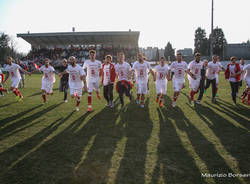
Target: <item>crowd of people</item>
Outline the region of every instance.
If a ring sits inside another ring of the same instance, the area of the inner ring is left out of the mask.
[[[114,56],[112,60],[117,61],[117,54],[119,51],[123,51],[126,57],[126,62],[130,62],[135,60],[136,53],[136,49],[135,48],[131,49],[127,48],[111,47],[100,47],[94,46],[90,47],[78,46],[71,46],[68,48],[62,48],[46,49],[48,48],[37,49],[33,48],[31,52],[25,57],[20,59],[25,63],[25,64],[32,67],[32,66],[33,65],[29,63],[34,63],[40,67],[43,63],[46,58],[50,59],[52,67],[58,67],[58,64],[61,65],[62,60],[71,56],[75,56],[77,64],[78,63],[84,63],[89,57],[89,51],[95,49],[93,50],[97,50],[97,52],[98,60],[103,61],[106,55],[110,55]]]
[[[200,53],[195,53],[195,59],[188,64],[182,59],[182,54],[177,52],[175,61],[168,65],[165,58],[161,57],[159,64],[153,69],[142,53],[138,54],[137,59],[132,66],[125,60],[125,54],[123,51],[116,53],[117,63],[114,65],[113,55],[106,55],[103,62],[96,59],[96,50],[90,50],[88,54],[90,59],[85,60],[83,66],[78,65],[76,57],[71,56],[67,59],[63,59],[59,72],[56,72],[53,66],[51,66],[49,58],[44,59],[44,65],[37,67],[31,72],[27,71],[21,63],[14,64],[11,57],[8,57],[8,64],[6,68],[7,74],[5,78],[0,70],[0,93],[9,91],[3,85],[11,75],[11,85],[10,89],[15,94],[18,101],[20,101],[24,98],[18,88],[21,78],[23,86],[25,88],[24,78],[25,74],[31,75],[34,71],[39,71],[43,73],[42,82],[41,86],[43,103],[47,103],[47,94],[53,94],[53,85],[56,79],[54,75],[58,74],[60,78],[60,91],[64,93],[64,103],[68,102],[67,96],[69,87],[70,95],[76,102],[76,111],[79,111],[79,107],[83,89],[88,92],[87,101],[87,111],[92,111],[92,96],[94,91],[97,95],[97,99],[101,100],[100,89],[100,76],[103,87],[103,96],[107,102],[106,107],[114,108],[113,96],[114,86],[120,98],[121,109],[124,109],[124,95],[132,101],[133,97],[131,90],[135,84],[136,92],[136,103],[142,108],[144,108],[144,101],[145,97],[148,93],[148,82],[151,74],[155,83],[156,93],[156,101],[160,107],[164,107],[163,100],[167,90],[167,83],[172,80],[174,92],[172,103],[173,108],[177,105],[177,100],[184,85],[186,74],[189,81],[190,95],[190,105],[194,106],[195,102],[194,100],[195,94],[200,93],[195,103],[200,104],[202,100],[203,95],[212,84],[212,95],[211,102],[215,103],[219,85],[219,71],[225,71],[225,79],[229,80],[231,90],[231,94],[233,102],[236,106],[236,97],[243,80],[245,80],[246,86],[242,95],[241,94],[242,103],[245,103],[245,99],[248,95],[247,104],[250,105],[250,64],[245,65],[243,58],[238,64],[235,57],[230,57],[230,62],[225,69],[221,64],[219,57],[215,55],[210,62],[206,60],[201,61],[201,57]]]

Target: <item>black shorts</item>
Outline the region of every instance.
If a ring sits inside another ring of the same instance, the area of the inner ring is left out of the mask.
[[[237,83],[239,84],[237,85],[242,86],[242,80]]]
[[[68,81],[63,80],[59,81],[61,82],[60,89],[59,87],[60,92],[62,92],[68,89],[69,88]]]

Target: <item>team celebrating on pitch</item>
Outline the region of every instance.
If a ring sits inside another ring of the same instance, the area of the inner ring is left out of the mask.
[[[186,73],[189,81],[190,93],[190,104],[194,107],[194,98],[195,94],[200,93],[196,103],[200,104],[203,96],[211,83],[212,89],[212,102],[215,103],[218,90],[219,77],[219,73],[222,69],[225,73],[225,79],[229,80],[231,88],[231,94],[233,102],[236,106],[236,97],[244,79],[246,83],[246,88],[241,96],[243,104],[247,95],[247,104],[250,105],[250,64],[245,65],[243,58],[239,65],[235,57],[230,57],[230,62],[225,69],[219,61],[221,59],[217,56],[213,56],[213,60],[209,62],[206,60],[201,61],[201,57],[199,53],[195,53],[195,59],[188,64],[182,60],[181,52],[176,54],[176,61],[172,62],[170,66],[167,63],[165,58],[161,56],[159,64],[152,69],[149,62],[147,62],[143,54],[139,53],[137,59],[131,68],[129,63],[125,62],[125,53],[119,52],[117,56],[117,64],[112,64],[112,55],[106,55],[103,65],[100,61],[96,60],[96,50],[89,50],[89,60],[85,61],[83,67],[77,64],[74,56],[69,57],[68,61],[64,58],[59,72],[55,71],[54,67],[50,65],[50,60],[45,58],[44,65],[29,73],[19,65],[14,63],[12,57],[7,57],[8,64],[6,68],[7,74],[5,78],[0,69],[0,94],[4,92],[8,93],[8,89],[4,88],[3,85],[11,76],[11,85],[10,89],[15,94],[18,101],[22,101],[23,97],[18,88],[21,78],[20,72],[30,75],[35,71],[39,71],[43,73],[42,82],[41,86],[43,103],[47,103],[47,94],[53,94],[53,85],[56,81],[55,74],[58,74],[60,78],[60,85],[59,90],[64,93],[64,102],[68,102],[67,97],[68,87],[70,91],[70,96],[76,100],[76,111],[79,111],[79,107],[83,88],[88,94],[87,100],[88,102],[87,111],[92,111],[92,95],[94,90],[99,101],[101,99],[100,92],[100,76],[103,89],[103,96],[107,102],[106,107],[114,108],[113,95],[114,84],[119,97],[122,110],[124,107],[124,93],[132,102],[133,98],[131,90],[135,84],[137,96],[136,103],[143,109],[145,96],[149,92],[148,87],[149,78],[151,74],[155,83],[156,91],[156,101],[160,107],[164,107],[163,100],[166,94],[168,81],[172,81],[174,90],[172,106],[175,107],[179,94],[184,87],[185,77]],[[118,80],[115,84],[116,79]]]

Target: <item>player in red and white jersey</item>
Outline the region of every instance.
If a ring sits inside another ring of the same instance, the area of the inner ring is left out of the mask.
[[[69,75],[69,82],[70,94],[72,98],[75,98],[76,102],[76,111],[79,111],[79,107],[82,94],[82,90],[83,86],[84,88],[87,92],[86,78],[86,74],[82,67],[80,65],[76,64],[76,60],[74,56],[72,56],[69,58],[70,66],[69,64],[65,71],[60,74],[59,77],[61,77],[66,73],[70,74]]]
[[[246,88],[243,93],[242,96],[242,103],[245,103],[245,98],[248,94],[248,105],[250,105],[250,64],[248,64],[244,66],[243,69],[242,73],[245,72],[244,79],[246,83]]]
[[[166,61],[165,57],[161,57],[160,62],[160,64],[155,67],[154,76],[154,78],[156,89],[157,96],[156,99],[157,104],[159,102],[160,107],[163,107],[163,99],[166,94],[167,88],[167,82],[170,78],[170,71],[167,64],[166,65]]]
[[[18,85],[20,81],[21,77],[19,70],[26,74],[31,75],[31,73],[26,71],[23,69],[18,65],[12,62],[14,60],[10,57],[9,56],[7,60],[8,64],[5,69],[6,69],[7,73],[5,80],[3,81],[3,85],[6,82],[9,77],[10,74],[11,78],[11,86],[10,88],[16,96],[17,100],[20,101],[24,98],[23,97],[21,93],[18,88]]]
[[[46,95],[48,94],[53,95],[53,84],[54,84],[56,80],[55,79],[55,71],[54,67],[50,65],[50,61],[47,57],[44,62],[45,62],[45,64],[39,68],[39,71],[43,73],[42,82],[41,88],[42,92],[43,103],[46,103],[47,101]]]
[[[8,93],[8,90],[5,88],[4,88],[2,84],[4,80],[4,73],[3,75],[1,68],[0,70],[0,97],[4,96],[2,92],[4,92]]]
[[[124,100],[123,95],[125,94],[131,101],[132,99],[132,95],[130,91],[131,90],[133,86],[130,81],[131,77],[131,73],[132,69],[130,65],[126,62],[123,60],[125,60],[125,56],[124,52],[119,52],[118,55],[117,59],[118,63],[115,65],[115,69],[118,79],[118,81],[116,85],[116,89],[119,94],[120,101],[121,105],[121,109],[125,108],[124,107]]]
[[[186,71],[190,72],[190,75],[188,75],[189,84],[190,90],[191,88],[190,94],[191,106],[194,106],[194,96],[197,92],[200,85],[201,74],[201,70],[203,65],[203,63],[200,59],[200,53],[196,53],[195,56],[195,60],[191,61],[188,66],[188,70]]]
[[[101,69],[102,63],[98,60],[94,59],[96,58],[96,51],[94,50],[90,50],[89,53],[90,59],[85,61],[83,67],[83,69],[87,69],[87,74],[86,81],[87,79],[88,97],[88,111],[91,111],[92,109],[92,94],[93,90],[95,90],[97,95],[97,98],[100,100],[99,80],[99,76],[101,75]]]
[[[206,81],[205,91],[208,89],[210,85],[211,82],[212,84],[212,102],[215,103],[216,89],[216,75],[220,69],[226,70],[220,65],[222,64],[218,63],[217,62],[218,58],[215,54],[213,57],[213,61],[210,61],[207,66],[206,75],[207,80]],[[207,92],[205,92],[203,92],[205,93]]]
[[[172,73],[171,77],[171,81],[173,77],[173,83],[174,93],[172,105],[174,107],[176,106],[176,102],[181,90],[182,90],[184,85],[185,79],[185,73],[187,72],[187,68],[188,66],[186,62],[182,60],[182,56],[181,53],[177,53],[176,57],[177,61],[175,61],[170,65],[170,69]]]
[[[225,70],[225,69],[222,65],[220,61],[220,57],[218,55],[217,57],[217,61],[216,64],[217,62],[220,68],[216,73],[216,96],[218,96],[218,92],[219,82],[219,75],[221,68],[224,72]]]
[[[140,102],[140,105],[143,109],[144,107],[144,102],[145,94],[149,93],[148,92],[148,85],[147,87],[148,81],[148,75],[149,71],[154,77],[154,74],[149,63],[146,61],[144,61],[143,56],[140,52],[138,56],[138,61],[135,61],[132,68],[134,72],[136,84],[137,92],[137,99],[136,101],[138,105]],[[141,103],[140,101],[141,99]]]
[[[242,86],[242,84],[245,72],[244,73],[243,69],[245,65],[245,61],[244,58],[241,58],[240,63],[240,68],[243,72],[242,71],[241,77],[239,83],[238,92]],[[237,95],[238,97],[238,93],[237,91]]]

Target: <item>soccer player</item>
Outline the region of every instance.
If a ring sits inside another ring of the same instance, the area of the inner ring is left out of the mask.
[[[118,79],[118,81],[116,85],[116,89],[119,94],[120,101],[121,105],[121,111],[124,107],[124,100],[123,95],[125,94],[128,98],[129,96],[130,102],[132,99],[132,95],[130,91],[131,90],[133,86],[130,81],[131,77],[131,72],[132,70],[131,65],[124,61],[125,60],[125,56],[124,52],[119,52],[118,55],[117,59],[118,63],[115,65],[115,69]]]
[[[197,104],[201,104],[202,97],[203,97],[205,84],[206,74],[208,62],[207,60],[203,60],[203,66],[201,70],[201,77],[199,89],[200,93],[199,91],[199,95],[196,102]]]
[[[105,61],[103,65],[102,66],[102,78],[103,90],[104,98],[105,98],[107,102],[106,107],[110,107],[112,108],[114,107],[113,100],[113,88],[115,80],[116,75],[115,68],[114,64],[110,63],[112,62],[112,57],[111,55],[107,55],[105,58]]]
[[[44,65],[39,68],[39,71],[43,73],[41,89],[42,91],[43,104],[47,103],[47,99],[46,95],[48,94],[53,95],[53,85],[55,82],[55,71],[54,67],[50,65],[50,61],[47,57],[44,61]]]
[[[68,65],[66,70],[58,75],[61,77],[67,73],[69,74],[69,82],[70,94],[72,98],[75,98],[76,102],[76,111],[79,111],[79,107],[82,94],[82,90],[83,86],[84,88],[87,92],[86,78],[86,74],[82,67],[80,65],[76,64],[76,58],[73,56],[72,55],[69,59],[70,65]]]
[[[250,64],[248,64],[244,66],[243,71],[244,73],[245,71],[245,75],[244,77],[246,84],[246,88],[243,93],[242,96],[242,103],[245,103],[245,97],[248,96],[248,105],[250,105]]]
[[[8,91],[5,87],[4,89],[2,83],[4,80],[4,73],[3,75],[1,68],[0,70],[0,97],[4,96],[2,92],[4,92],[8,93]]]
[[[221,69],[225,70],[224,69],[221,65],[222,64],[217,63],[217,57],[215,54],[213,57],[213,61],[211,61],[209,62],[207,67],[206,78],[207,78],[206,83],[205,89],[206,91],[209,87],[211,82],[212,86],[212,102],[215,103],[216,89],[216,73]]]
[[[225,70],[225,69],[222,65],[220,61],[220,57],[218,55],[217,57],[217,62],[216,62],[220,67],[220,68],[216,73],[216,96],[218,96],[218,92],[219,82],[219,76],[220,70],[221,68],[224,72]],[[206,94],[206,91],[205,92]]]
[[[143,108],[144,108],[144,102],[145,94],[149,93],[148,92],[147,84],[148,82],[148,72],[150,72],[154,77],[154,74],[149,63],[146,60],[145,62],[143,56],[140,52],[138,56],[138,61],[136,61],[133,65],[133,71],[135,76],[137,92],[137,101],[136,99],[137,104],[140,104],[140,107]]]
[[[29,75],[31,75],[31,73],[26,71],[23,69],[17,64],[13,63],[13,61],[12,57],[8,57],[7,61],[8,63],[8,64],[5,69],[6,69],[7,73],[5,80],[3,81],[3,85],[8,79],[10,74],[11,78],[11,85],[10,90],[12,90],[15,95],[17,100],[20,101],[24,98],[23,97],[21,93],[18,88],[18,84],[19,84],[21,78],[19,70]]]
[[[201,74],[201,70],[203,65],[203,63],[200,59],[200,53],[196,53],[195,56],[195,60],[191,61],[188,66],[188,70],[186,71],[190,72],[190,75],[188,75],[189,84],[190,90],[191,88],[190,94],[191,106],[194,106],[194,96],[197,92],[200,85]]]
[[[19,87],[20,89],[23,85],[23,88],[25,88],[25,73],[23,73],[20,69],[21,80],[23,81],[19,82]],[[21,68],[27,71],[27,69],[26,65],[19,60],[18,59],[17,63]]]
[[[240,63],[240,67],[241,71],[243,71],[241,74],[241,77],[239,83],[239,87],[237,93],[238,95],[238,92],[242,86],[242,82],[244,77],[244,72],[243,69],[245,65],[245,60],[242,58],[241,57]]]
[[[62,92],[64,92],[64,102],[66,103],[68,102],[67,97],[67,93],[69,92],[67,92],[69,87],[68,83],[69,79],[69,73],[66,73],[62,75],[60,79],[59,91]],[[67,59],[63,59],[62,64],[62,65],[59,69],[59,71],[60,73],[66,70],[68,66],[67,61]]]
[[[102,65],[100,61],[98,60],[96,60],[96,52],[95,50],[91,50],[90,49],[89,54],[90,59],[85,61],[83,67],[83,69],[87,69],[87,75],[86,80],[87,78],[88,97],[88,111],[92,111],[92,93],[94,89],[96,92],[97,97],[100,101],[101,97],[100,98],[99,82],[99,77],[101,74],[101,67]]]
[[[181,53],[177,53],[176,57],[177,61],[175,61],[170,65],[171,75],[171,81],[173,78],[173,84],[174,92],[172,106],[174,107],[176,106],[176,102],[181,90],[182,90],[184,85],[185,79],[185,73],[187,72],[187,68],[188,66],[186,62],[182,60],[182,55]]]
[[[232,99],[235,105],[236,105],[236,94],[238,90],[238,85],[240,80],[241,74],[241,70],[239,65],[236,61],[236,57],[231,57],[230,60],[231,62],[227,65],[227,69],[225,73],[225,77],[227,80],[228,78],[230,83],[231,89],[231,91]]]
[[[154,78],[156,89],[157,96],[156,99],[157,104],[159,102],[160,107],[163,107],[163,99],[166,94],[167,88],[167,80],[171,79],[170,78],[170,74],[168,66],[166,63],[166,61],[165,57],[161,57],[160,60],[160,64],[155,67]]]

